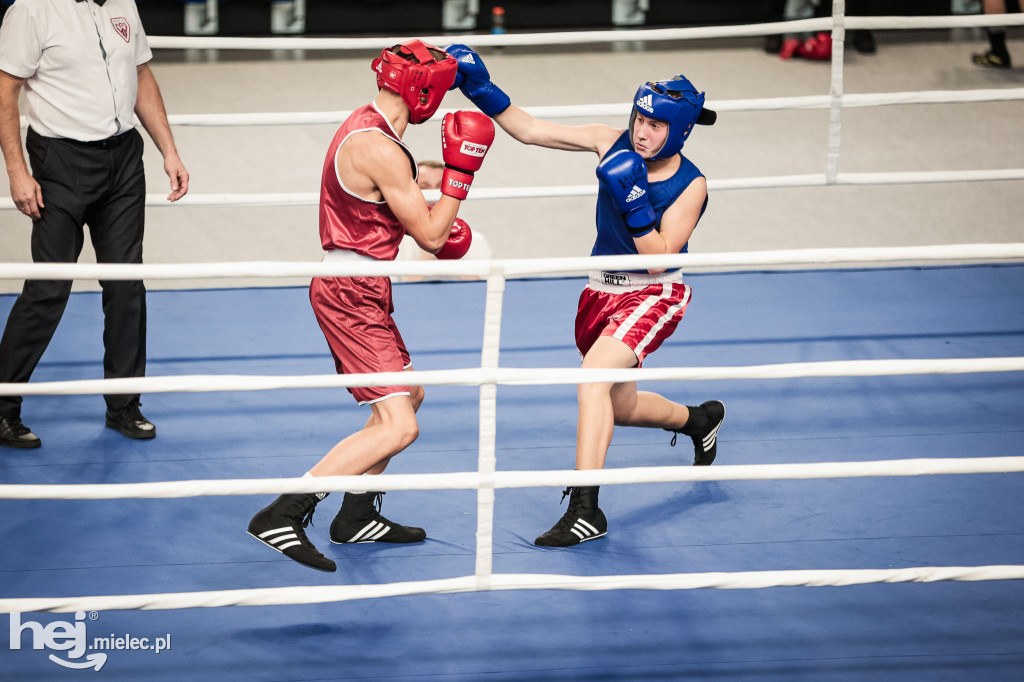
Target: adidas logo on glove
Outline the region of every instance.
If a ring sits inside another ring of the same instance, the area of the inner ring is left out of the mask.
[[[641,98],[636,101],[636,106],[650,113],[653,113],[653,96],[649,94]]]
[[[472,53],[467,53],[457,60],[466,63],[471,64],[475,64],[475,60]]]
[[[629,203],[642,197],[646,194],[646,191],[634,185],[628,196],[626,198],[626,203]]]

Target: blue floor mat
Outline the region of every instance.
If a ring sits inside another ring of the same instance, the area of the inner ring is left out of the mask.
[[[170,638],[168,650],[111,650],[100,674],[109,679],[325,680],[633,680],[706,679],[768,680],[1018,680],[1024,678],[1024,585],[1019,580],[820,588],[658,591],[518,591],[400,597],[317,605],[152,611],[108,611],[82,617],[89,637]],[[603,486],[600,500],[611,525],[607,538],[565,550],[538,549],[531,542],[564,512],[558,488],[503,489],[495,495],[494,572],[586,575],[1024,564],[1024,475],[1009,474]],[[408,491],[384,497],[386,516],[428,529],[428,541],[413,546],[330,546],[326,532],[340,495],[322,504],[309,537],[340,566],[334,575],[308,571],[245,536],[244,527],[269,496],[89,501],[0,501],[0,598],[222,590],[297,585],[369,584],[460,577],[474,573],[476,498],[475,491]],[[837,360],[1024,356],[1024,265],[692,274],[693,300],[677,332],[644,366],[720,366]],[[1024,386],[1019,372],[967,375],[651,383],[643,387],[689,405],[720,398],[729,406],[716,465],[1020,455],[1024,420]],[[344,389],[145,394],[142,409],[158,426],[157,440],[133,442],[104,427],[100,396],[27,397],[21,417],[44,440],[41,450],[0,450],[2,483],[91,483],[298,476],[367,418]],[[334,368],[302,288],[149,292],[149,375],[222,374],[330,374]],[[396,285],[396,318],[419,369],[452,369],[479,365],[485,291],[483,282]],[[497,467],[503,470],[571,468],[576,422],[575,386],[502,387],[498,391]],[[505,296],[500,364],[509,367],[577,367],[571,326],[582,279],[510,281]],[[388,473],[426,473],[476,470],[478,391],[475,387],[427,387],[419,441],[393,460]],[[32,381],[100,378],[102,352],[99,294],[76,294]],[[87,673],[60,667],[47,654],[69,659],[68,652],[32,650],[33,623],[75,623],[74,614],[20,614],[20,649],[12,649],[11,629],[0,624],[0,680],[59,679]],[[675,465],[693,459],[686,440],[671,449],[664,431],[617,428],[608,467]],[[5,317],[15,297],[2,296],[0,314]]]

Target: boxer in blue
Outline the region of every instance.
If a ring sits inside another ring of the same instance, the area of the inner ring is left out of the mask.
[[[628,130],[601,125],[567,126],[539,120],[514,105],[506,93],[493,84],[480,56],[464,45],[453,45],[446,50],[459,61],[455,86],[517,141],[548,148],[596,153],[598,159],[597,235],[591,256],[682,253],[707,205],[707,183],[701,172],[680,152],[695,124],[713,125],[717,114],[704,106],[705,98],[684,76],[641,85],[635,94]],[[585,368],[636,368],[674,332],[690,300],[691,291],[678,270],[653,269],[642,271],[593,272],[580,298],[576,321],[576,342]],[[576,469],[603,469],[615,425],[660,428],[690,437],[695,449],[694,465],[710,465],[716,457],[718,432],[726,415],[724,403],[714,400],[695,406],[680,405],[658,394],[637,389],[635,382],[579,384]],[[598,505],[598,486],[569,488],[562,493],[571,496],[567,511],[554,526],[534,541],[539,546],[565,547],[607,535],[607,519]]]

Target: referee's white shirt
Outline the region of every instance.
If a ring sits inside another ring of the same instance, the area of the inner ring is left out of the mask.
[[[133,112],[138,88],[137,67],[153,58],[134,0],[108,0],[101,6],[90,0],[17,0],[7,12],[0,28],[0,70],[25,80],[26,114],[30,127],[41,135],[87,141],[101,140],[131,130],[134,126]]]

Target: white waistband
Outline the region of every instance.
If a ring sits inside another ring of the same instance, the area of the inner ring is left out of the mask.
[[[322,262],[357,261],[375,262],[378,260],[349,250],[331,250],[325,252]]]
[[[595,290],[615,293],[624,291],[637,290],[656,284],[669,283],[682,283],[682,272],[677,270],[657,274],[620,272],[594,271],[589,272],[590,282],[589,286]]]

